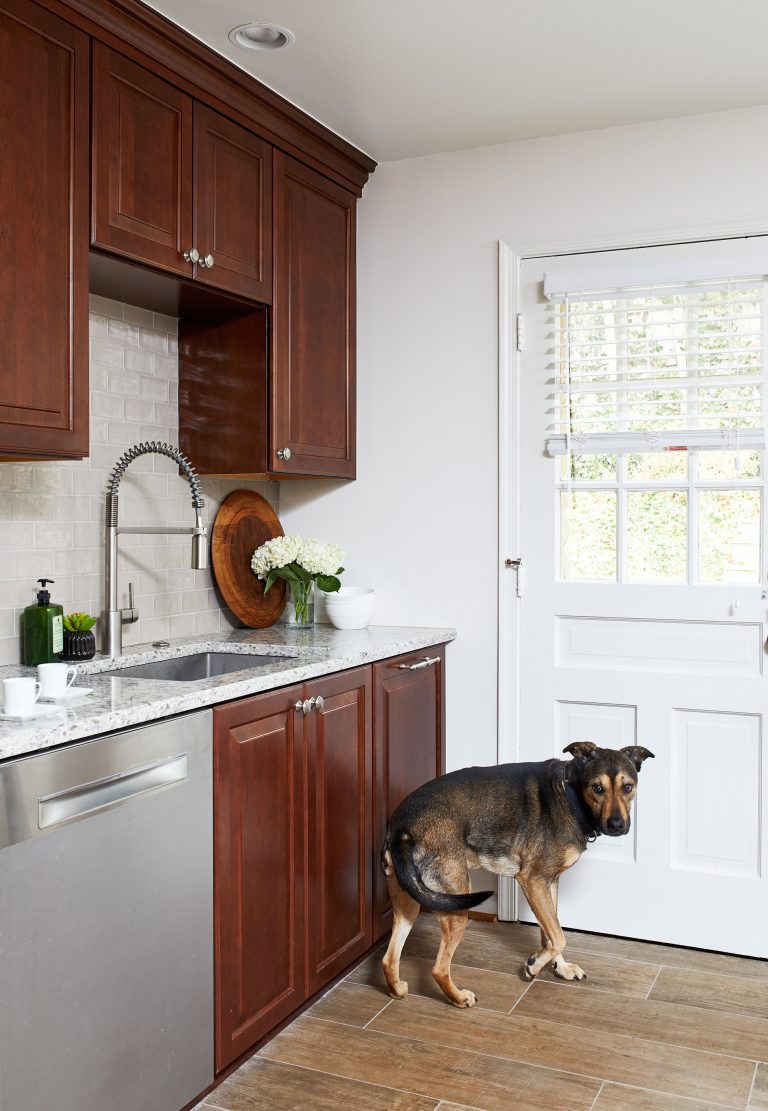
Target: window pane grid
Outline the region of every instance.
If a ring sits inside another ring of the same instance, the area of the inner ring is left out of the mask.
[[[763,517],[762,452],[750,452],[746,461],[747,477],[733,477],[746,462],[735,453],[708,453],[686,452],[685,473],[671,478],[633,480],[629,473],[631,456],[622,455],[602,460],[596,468],[597,478],[566,480],[562,473],[555,485],[559,509],[560,578],[565,581],[610,582],[626,585],[647,584],[758,584],[761,578]],[[614,479],[600,473],[613,466]],[[707,478],[697,477],[703,469]]]

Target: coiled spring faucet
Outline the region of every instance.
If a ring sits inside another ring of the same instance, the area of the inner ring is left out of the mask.
[[[119,656],[122,652],[122,627],[124,623],[132,623],[138,620],[139,614],[133,603],[133,589],[129,587],[129,608],[118,609],[117,592],[117,538],[119,534],[183,534],[192,536],[191,568],[204,569],[208,566],[207,551],[207,531],[203,521],[202,511],[205,503],[200,488],[199,477],[187,458],[175,446],[151,441],[138,444],[128,449],[118,460],[109,476],[106,498],[105,565],[105,608],[103,624],[102,652],[110,656]],[[195,527],[155,526],[118,526],[118,488],[123,475],[130,463],[143,454],[159,454],[172,459],[183,471],[191,490],[195,519]]]

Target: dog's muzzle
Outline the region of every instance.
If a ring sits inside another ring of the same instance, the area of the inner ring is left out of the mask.
[[[613,815],[601,823],[602,831],[606,836],[620,836],[628,833],[630,826],[630,819],[625,819],[618,815]]]

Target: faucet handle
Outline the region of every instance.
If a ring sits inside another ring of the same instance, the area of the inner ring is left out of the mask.
[[[134,604],[134,591],[133,582],[128,583],[129,601],[129,607],[121,610],[121,618],[123,623],[136,623],[139,619],[139,613]]]

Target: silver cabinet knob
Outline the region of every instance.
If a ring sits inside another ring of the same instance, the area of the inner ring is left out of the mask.
[[[313,709],[322,710],[324,704],[324,700],[322,696],[313,697],[302,701],[300,700],[295,703],[294,708],[297,712],[302,712],[306,717]]]
[[[185,260],[194,264],[199,262],[201,256],[199,252],[194,246],[190,251],[185,251],[183,256]]]
[[[201,258],[200,259],[199,264],[201,268],[213,268],[215,261],[214,256],[210,253]]]
[[[277,457],[281,460],[286,462],[290,460],[292,453],[289,447],[277,451]]]

